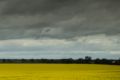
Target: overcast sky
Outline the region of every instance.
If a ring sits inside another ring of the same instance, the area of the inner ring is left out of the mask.
[[[73,58],[77,58],[87,56],[91,56],[95,58],[97,57],[102,58],[116,58],[116,59],[120,57],[120,1],[118,0],[0,0],[0,58],[69,58],[69,57]]]

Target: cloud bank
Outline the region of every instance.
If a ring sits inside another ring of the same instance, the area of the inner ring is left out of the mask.
[[[111,57],[111,53],[118,57],[120,56],[119,52],[120,48],[120,17],[120,5],[120,1],[108,0],[33,0],[0,0],[0,48],[1,54],[10,52],[18,53],[21,51],[25,52],[27,54],[32,50],[42,54],[42,52],[46,51],[45,53],[48,55],[54,51],[57,51],[59,55],[61,51],[65,51],[63,52],[69,55],[68,51],[69,52],[70,51],[74,53],[76,52],[83,53],[94,53],[98,54],[98,56],[102,53],[106,55],[107,52]],[[61,54],[63,58],[65,56]],[[94,56],[96,54],[90,54]],[[34,55],[34,53],[30,53],[32,54]],[[6,56],[6,54],[3,55]],[[103,54],[102,57],[104,57]]]

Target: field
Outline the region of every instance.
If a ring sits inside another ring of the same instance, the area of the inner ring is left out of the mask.
[[[0,64],[0,80],[120,80],[120,66],[114,65],[103,65],[87,64]]]

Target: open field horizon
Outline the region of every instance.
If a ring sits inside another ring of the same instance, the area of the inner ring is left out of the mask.
[[[119,80],[120,78],[120,66],[116,65],[105,65],[89,64],[0,64],[0,80]]]
[[[120,80],[120,0],[0,0],[0,80]]]

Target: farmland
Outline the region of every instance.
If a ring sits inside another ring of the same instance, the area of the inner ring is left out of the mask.
[[[120,66],[114,65],[104,65],[88,64],[0,64],[0,80],[120,80]]]

